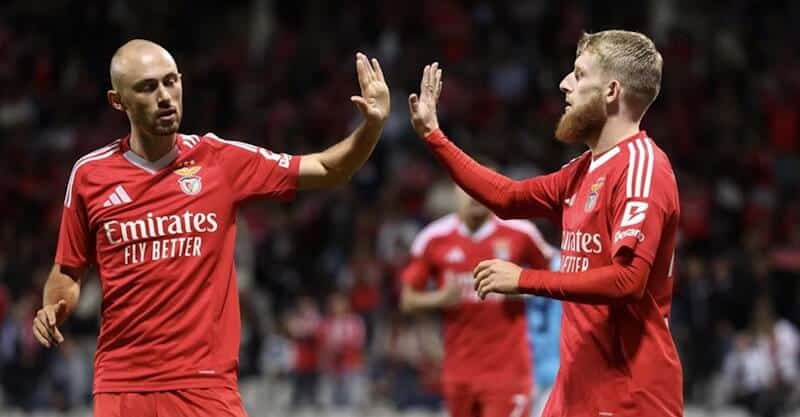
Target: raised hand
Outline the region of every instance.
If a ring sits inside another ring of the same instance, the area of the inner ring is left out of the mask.
[[[481,299],[485,298],[488,293],[493,292],[504,294],[517,294],[519,281],[522,270],[519,266],[507,261],[496,259],[481,261],[474,271],[474,287]]]
[[[437,105],[442,86],[442,71],[439,66],[435,61],[432,65],[425,66],[420,86],[420,91],[419,96],[412,93],[409,97],[409,110],[411,118],[411,123],[418,135],[424,137],[439,128],[437,113]]]
[[[352,96],[351,101],[355,103],[367,121],[383,123],[389,115],[390,109],[390,99],[389,90],[385,80],[384,75],[378,61],[374,58],[370,61],[367,56],[361,53],[356,53],[356,68],[361,92],[361,96]]]
[[[58,303],[43,306],[37,313],[33,323],[33,333],[37,340],[44,346],[48,348],[58,345],[64,341],[64,338],[57,326],[60,318],[61,320],[66,312],[66,301],[61,299]]]

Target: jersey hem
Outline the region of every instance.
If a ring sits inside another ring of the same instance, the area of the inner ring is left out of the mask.
[[[230,388],[238,391],[238,384],[235,382],[215,381],[217,382],[206,381],[201,382],[189,383],[155,384],[127,384],[122,385],[108,384],[93,389],[93,395],[97,394],[108,393],[143,392],[173,391],[185,389],[220,388]]]

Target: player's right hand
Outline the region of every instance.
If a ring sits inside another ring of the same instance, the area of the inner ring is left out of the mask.
[[[442,308],[446,308],[453,307],[459,304],[461,300],[461,288],[457,280],[457,279],[452,278],[445,280],[444,286],[439,289],[439,306]]]
[[[437,61],[432,64],[425,66],[421,82],[419,95],[412,93],[409,97],[409,109],[412,125],[417,134],[424,137],[439,128],[437,113],[436,109],[442,86],[442,71],[439,67]]]
[[[57,327],[58,320],[66,313],[66,301],[62,299],[58,303],[43,306],[37,313],[33,321],[33,333],[37,340],[44,346],[48,348],[61,344],[65,339]]]

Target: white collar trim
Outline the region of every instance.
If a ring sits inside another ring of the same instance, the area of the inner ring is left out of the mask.
[[[176,144],[169,152],[157,160],[155,161],[149,161],[143,158],[131,150],[126,151],[123,155],[130,163],[151,174],[155,174],[160,170],[172,163],[178,156],[178,149]]]
[[[496,229],[496,223],[492,217],[489,217],[479,229],[472,234],[465,224],[459,219],[458,228],[459,233],[463,236],[471,238],[474,241],[480,241],[484,239],[493,234]]]
[[[621,152],[618,146],[616,146],[605,153],[597,159],[592,161],[589,168],[589,172],[591,172],[608,161]]]

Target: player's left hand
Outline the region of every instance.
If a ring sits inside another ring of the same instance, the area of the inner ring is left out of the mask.
[[[355,103],[368,122],[377,122],[382,124],[389,116],[390,108],[390,100],[389,89],[385,81],[384,75],[377,59],[373,58],[370,61],[367,56],[359,52],[356,55],[356,68],[361,92],[361,96],[352,96],[351,101]]]
[[[519,280],[522,270],[520,267],[510,262],[498,259],[493,259],[480,262],[474,271],[474,287],[481,299],[484,299],[488,293],[493,292],[504,294],[517,294]]]

